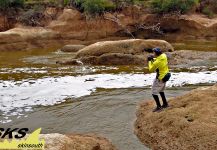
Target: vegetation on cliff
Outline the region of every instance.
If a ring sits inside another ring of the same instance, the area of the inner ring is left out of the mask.
[[[87,18],[100,16],[110,12],[113,14],[117,14],[123,11],[130,11],[131,9],[131,14],[136,16],[140,13],[144,13],[171,14],[178,14],[178,15],[190,12],[192,13],[197,12],[202,13],[210,17],[214,17],[217,12],[217,1],[213,0],[9,0],[0,0],[0,17],[5,19],[0,22],[1,26],[0,31],[4,31],[13,28],[17,22],[18,23],[27,26],[46,26],[50,20],[55,20],[64,7],[71,9],[76,9],[80,12],[84,14]],[[55,9],[55,13],[47,14],[47,8]],[[2,27],[2,22],[4,22],[4,27]]]
[[[142,8],[150,10],[151,12],[160,13],[167,13],[179,11],[182,13],[186,13],[190,10],[197,8],[197,11],[201,12],[205,12],[207,15],[207,10],[211,11],[208,13],[215,13],[217,9],[217,2],[214,0],[9,0],[11,1],[5,0],[1,0],[0,3],[0,9],[2,10],[6,8],[23,7],[25,8],[30,6],[39,4],[42,5],[47,5],[57,7],[74,7],[78,9],[79,11],[84,12],[91,15],[102,14],[103,12],[110,11],[118,11],[127,7],[131,5],[135,5],[143,7]]]
[[[156,12],[159,13],[167,13],[177,11],[181,11],[179,12],[184,13],[188,11],[198,4],[199,2],[199,0],[163,0],[165,1],[159,0],[152,0],[151,3],[151,5]]]

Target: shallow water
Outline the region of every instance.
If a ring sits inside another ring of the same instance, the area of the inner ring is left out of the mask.
[[[151,96],[150,89],[140,88],[131,88],[127,89],[109,89],[111,90],[100,89],[96,92],[88,96],[80,97],[81,98],[68,99],[67,101],[60,104],[56,104],[53,106],[39,107],[35,107],[32,112],[28,113],[28,117],[14,118],[12,123],[4,124],[3,123],[3,127],[28,127],[31,129],[36,129],[42,127],[44,133],[50,133],[54,132],[63,133],[94,133],[103,136],[107,138],[120,150],[130,150],[134,149],[139,150],[144,150],[146,149],[133,132],[134,128],[133,125],[136,118],[135,114],[138,103],[144,101],[151,99],[150,94]],[[185,93],[191,89],[196,87],[186,87],[184,88],[179,88],[175,89],[167,90],[167,97],[173,97]]]
[[[205,51],[216,51],[217,53],[217,42],[215,41],[209,41],[203,40],[193,41],[189,40],[187,41],[183,41],[172,43],[174,42],[170,43],[174,46],[175,50],[190,50]]]
[[[13,52],[4,52],[0,53],[0,109],[1,113],[0,118],[0,125],[3,127],[28,127],[32,130],[42,127],[43,133],[51,133],[55,132],[64,133],[96,133],[110,139],[115,146],[122,150],[144,150],[145,148],[133,133],[133,124],[135,120],[135,113],[138,102],[151,99],[150,86],[156,74],[149,74],[147,68],[142,66],[64,66],[56,65],[56,61],[64,59],[69,59],[75,55],[74,53],[63,53],[55,49],[37,50]],[[168,97],[173,97],[187,92],[201,85],[211,85],[217,82],[217,58],[211,61],[213,62],[199,64],[185,68],[172,68],[172,78],[168,83],[168,88],[167,93]],[[208,48],[206,43],[186,43],[184,44],[176,43],[173,45],[178,45],[180,49],[188,48],[194,50],[201,46],[201,50],[206,50],[217,51],[217,46],[213,43],[208,43]]]

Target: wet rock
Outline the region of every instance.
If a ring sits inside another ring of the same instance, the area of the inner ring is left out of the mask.
[[[104,54],[113,53],[127,54],[136,55],[142,55],[144,49],[159,47],[165,52],[168,51],[174,51],[173,47],[167,42],[163,40],[149,40],[135,39],[132,39],[128,40],[110,41],[98,42],[96,43],[88,46],[84,48],[77,53],[76,58],[78,58],[90,56],[100,56]]]
[[[146,62],[146,57],[148,54],[146,51],[144,54],[144,49],[151,49],[155,47],[160,47],[164,52],[173,51],[174,51],[173,47],[167,42],[162,40],[155,40],[129,39],[131,40],[110,41],[98,42],[94,44],[88,46],[78,51],[75,58],[79,59],[81,61],[85,64],[100,65],[144,65]]]
[[[73,59],[72,60],[62,61],[57,61],[56,64],[65,65],[79,65],[81,64],[77,61],[79,60]]]
[[[71,134],[67,135],[57,134],[43,134],[45,135],[41,135],[40,138],[45,139],[45,150],[116,150],[116,149],[107,139],[93,135],[81,135]]]
[[[104,54],[98,57],[92,56],[88,57],[84,57],[80,59],[84,64],[101,65],[144,65],[145,63],[145,58],[141,56],[137,55],[125,54],[116,53],[113,53],[109,54]]]
[[[90,78],[89,79],[85,79],[84,83],[85,82],[95,81],[95,79],[91,78]]]
[[[210,150],[217,149],[216,141],[217,137],[217,119],[216,117],[217,109],[215,109],[217,93],[217,84],[211,87],[199,88],[188,93],[188,94],[174,98],[169,101],[171,107],[159,113],[153,113],[151,110],[155,105],[153,101],[148,102],[140,104],[140,106],[137,111],[137,119],[135,125],[135,133],[143,143],[149,147],[154,150],[164,149],[171,150],[178,149],[182,150],[195,149],[203,149]]]
[[[61,51],[66,52],[77,52],[85,47],[85,45],[65,45],[62,49],[61,47]]]

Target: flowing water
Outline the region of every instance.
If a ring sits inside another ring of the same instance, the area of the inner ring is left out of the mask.
[[[140,66],[64,66],[56,65],[56,60],[69,59],[75,54],[71,53],[63,53],[55,49],[42,50],[38,50],[11,52],[0,52],[0,112],[1,110],[0,121],[1,127],[27,127],[33,130],[42,127],[43,133],[95,133],[103,136],[109,139],[119,150],[142,150],[146,149],[133,133],[133,124],[136,118],[135,114],[138,103],[144,101],[151,99],[150,87],[156,74],[149,74],[146,67]],[[172,78],[168,83],[167,97],[172,97],[181,95],[201,85],[211,85],[217,82],[217,59],[213,59],[211,63],[206,64],[202,72],[200,64],[196,66],[192,66],[182,70],[175,68],[172,69]],[[216,43],[199,42],[198,48],[194,42],[188,43],[173,43],[177,49],[193,49],[217,51]]]

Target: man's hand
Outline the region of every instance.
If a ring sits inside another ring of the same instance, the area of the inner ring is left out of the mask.
[[[154,56],[153,55],[149,55],[147,58],[148,61],[153,61],[154,60]]]

